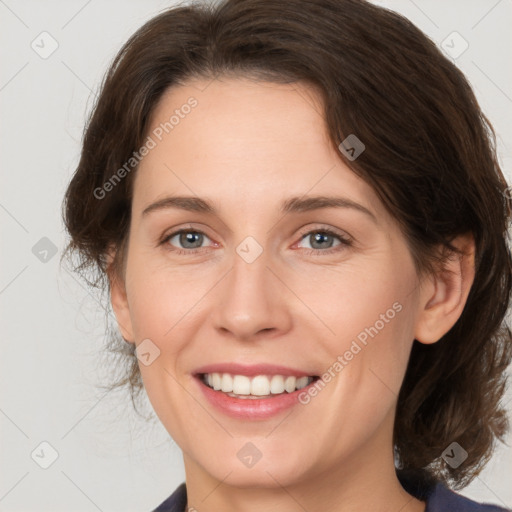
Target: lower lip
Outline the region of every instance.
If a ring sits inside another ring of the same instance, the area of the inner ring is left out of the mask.
[[[291,393],[285,392],[270,398],[246,399],[241,399],[230,396],[223,392],[214,390],[205,384],[200,377],[196,377],[200,387],[206,398],[210,403],[222,412],[232,417],[240,419],[257,420],[263,420],[271,417],[300,403],[298,397],[300,393],[307,392],[309,387],[314,385],[316,381],[314,381],[307,386]]]

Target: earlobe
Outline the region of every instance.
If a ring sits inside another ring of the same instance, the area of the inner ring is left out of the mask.
[[[110,289],[110,297],[113,310],[122,336],[125,341],[130,343],[134,343],[134,339],[132,326],[125,284],[113,267],[112,264],[115,254],[115,249],[110,249],[107,254],[106,258],[107,262],[107,273]]]
[[[460,250],[464,251],[464,254],[452,253],[443,266],[435,275],[431,276],[428,283],[423,283],[421,295],[421,309],[416,326],[415,339],[422,343],[429,344],[437,342],[452,328],[463,312],[475,275],[475,260],[474,256],[475,250],[474,238],[471,234],[461,235],[455,239],[451,243]]]

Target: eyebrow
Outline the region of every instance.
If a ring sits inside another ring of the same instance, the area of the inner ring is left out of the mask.
[[[370,217],[378,225],[378,221],[375,214],[362,205],[354,201],[347,198],[332,196],[299,196],[289,198],[282,203],[280,210],[283,214],[292,213],[301,213],[320,209],[333,208],[349,208],[363,213]],[[217,210],[211,201],[201,198],[193,196],[169,196],[155,202],[146,207],[142,213],[143,218],[152,212],[174,208],[193,212],[197,212],[211,214],[216,214]]]

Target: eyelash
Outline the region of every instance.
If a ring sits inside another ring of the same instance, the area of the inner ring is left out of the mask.
[[[312,230],[307,230],[300,233],[300,241],[304,240],[304,239],[313,234],[319,233],[337,238],[340,242],[340,244],[334,247],[325,250],[319,249],[303,249],[306,255],[310,256],[315,256],[330,255],[352,246],[352,240],[347,237],[342,236],[340,233],[330,228],[317,228]]]
[[[308,236],[317,233],[319,233],[335,237],[340,241],[340,244],[334,247],[325,250],[319,249],[304,249],[306,255],[327,255],[337,252],[353,245],[353,241],[350,239],[343,236],[338,232],[329,228],[319,228],[300,233],[300,242]],[[166,244],[171,239],[177,235],[184,233],[194,233],[203,235],[209,238],[204,232],[194,229],[180,229],[164,237],[164,239],[158,244],[162,246]],[[179,255],[188,255],[195,254],[202,251],[204,247],[189,249],[170,248],[166,247],[165,249],[173,252]]]

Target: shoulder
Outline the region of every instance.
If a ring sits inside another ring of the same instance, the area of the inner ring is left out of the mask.
[[[446,487],[441,483],[437,483],[428,497],[427,502],[427,506],[425,512],[496,512],[510,512],[510,509],[506,509],[499,506],[485,503],[480,503],[459,494]]]
[[[423,472],[402,470],[397,472],[398,479],[406,491],[422,501],[426,502],[426,507],[425,512],[512,512],[511,509],[507,509],[491,504],[477,502],[459,494],[450,489],[442,482],[437,480]]]
[[[176,488],[176,489],[167,499],[155,508],[152,512],[185,512],[185,508],[187,503],[187,497],[185,481]]]

